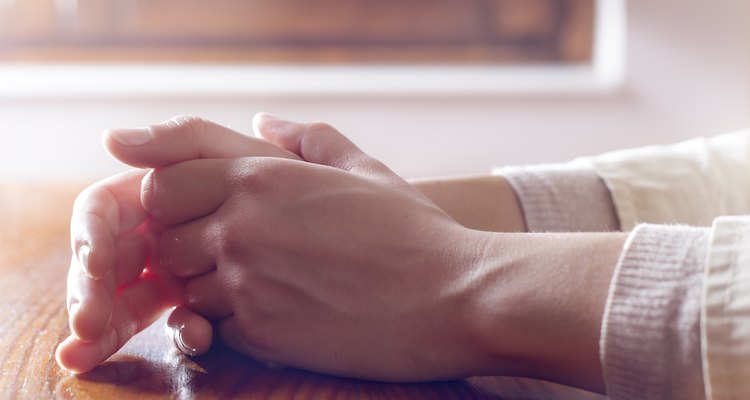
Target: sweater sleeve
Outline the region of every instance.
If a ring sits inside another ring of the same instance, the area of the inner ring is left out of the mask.
[[[585,159],[605,182],[611,193],[621,230],[631,230],[637,223],[679,223],[700,226],[710,226],[714,218],[724,215],[750,214],[750,129],[711,138],[700,138],[669,146],[653,146],[619,151]]]
[[[505,176],[518,196],[529,230],[539,232],[632,230],[638,223],[677,223],[708,227],[717,216],[750,214],[750,148],[750,129],[709,138],[699,138],[670,146],[651,146],[608,153],[599,156],[582,158],[569,163],[520,167],[507,167],[494,170],[493,174]]]
[[[750,216],[717,217],[711,229],[680,226],[639,225],[630,235],[616,267],[603,319],[600,350],[606,388],[610,399],[710,399],[714,400],[750,398],[750,303]]]
[[[750,215],[741,217],[721,217],[714,221],[709,250],[703,297],[702,336],[703,368],[707,397],[711,399],[750,399],[750,315]]]
[[[678,226],[639,225],[629,236],[615,270],[609,293],[602,326],[600,352],[607,394],[612,400],[629,399],[655,400],[660,399],[704,399],[704,389],[701,362],[700,330],[701,298],[707,245],[709,234],[708,229]]]
[[[603,181],[589,164],[584,163],[570,162],[571,163],[529,166],[523,167],[507,167],[494,170],[493,174],[502,175],[507,179],[518,197],[529,232],[589,232],[618,230],[619,226],[609,191]]]

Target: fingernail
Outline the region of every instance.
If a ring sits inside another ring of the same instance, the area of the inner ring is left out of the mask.
[[[288,127],[295,123],[271,115],[264,112],[258,113],[254,121],[255,131],[259,133],[261,131],[268,132],[272,132],[278,134],[283,134],[290,130]]]
[[[268,122],[275,121],[280,121],[282,120],[278,117],[272,115],[265,112],[261,112],[260,115],[261,120],[264,120]]]
[[[89,270],[89,256],[91,252],[91,248],[88,244],[84,243],[79,246],[78,250],[78,254],[77,256],[80,264],[83,270],[90,278],[95,279],[92,275]]]
[[[116,141],[122,145],[129,147],[142,145],[151,140],[152,136],[148,128],[126,128],[124,129],[114,129],[109,131],[109,135]]]
[[[141,181],[141,202],[143,207],[147,214],[156,217],[160,216],[161,212],[153,194],[156,189],[155,170],[151,168],[144,176]]]

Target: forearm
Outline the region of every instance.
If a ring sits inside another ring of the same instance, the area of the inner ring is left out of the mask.
[[[612,275],[627,234],[617,233],[580,234],[487,234],[479,240],[483,241],[484,254],[478,262],[473,291],[476,299],[474,316],[480,340],[490,357],[481,374],[514,374],[540,378],[603,392],[603,381],[599,355],[599,342],[602,318]]]
[[[507,167],[496,171],[498,175],[421,179],[410,182],[417,188],[461,224],[467,227],[479,230],[501,232],[603,232],[620,230],[617,214],[609,191],[605,183],[591,167],[581,163],[572,162],[561,164],[541,165],[525,167]]]
[[[472,320],[485,354],[475,374],[511,374],[541,378],[598,391],[604,390],[599,341],[605,305],[613,273],[627,235],[623,233],[523,234],[472,232],[475,243],[482,243],[472,280]],[[411,183],[461,224],[474,229],[499,232],[524,232],[528,229],[548,231],[559,229],[612,231],[618,227],[612,199],[603,181],[592,170],[563,165],[507,169],[508,175],[418,180]],[[531,217],[532,227],[526,224]]]
[[[515,192],[507,180],[502,176],[479,175],[477,176],[417,179],[409,182],[416,188],[423,193],[460,224],[469,228],[484,231],[507,232],[525,232],[526,228],[522,209]]]

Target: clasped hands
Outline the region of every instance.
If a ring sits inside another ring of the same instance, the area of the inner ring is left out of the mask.
[[[93,369],[173,306],[167,329],[178,349],[192,356],[206,352],[215,339],[255,359],[327,373],[368,379],[408,381],[462,377],[484,372],[476,361],[488,358],[475,331],[477,267],[484,242],[477,232],[462,227],[421,193],[328,125],[294,123],[259,114],[254,120],[255,139],[197,117],[180,117],[144,129],[116,129],[105,133],[105,146],[114,157],[136,168],[87,187],[76,200],[71,225],[72,258],[67,285],[67,306],[72,334],[59,345],[56,355],[59,365],[78,374]]]

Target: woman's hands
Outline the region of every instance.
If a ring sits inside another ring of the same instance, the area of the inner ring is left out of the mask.
[[[421,193],[327,125],[294,123],[261,117],[255,127],[269,141],[299,156],[303,161],[263,157],[189,161],[153,171],[143,181],[142,203],[155,222],[168,227],[162,234],[158,248],[159,267],[185,280],[185,307],[216,322],[218,337],[231,347],[260,360],[339,375],[379,380],[416,381],[502,374],[533,376],[595,390],[603,390],[598,348],[602,315],[612,273],[626,234],[501,234],[475,231],[463,227]],[[175,329],[188,324],[176,317],[170,323]],[[187,339],[184,348],[197,348]]]
[[[299,155],[304,161],[269,158],[248,158],[190,161],[155,170],[144,179],[142,200],[146,210],[160,225],[169,226],[160,237],[159,264],[173,275],[188,279],[185,294],[188,307],[217,322],[219,337],[234,349],[262,360],[328,373],[380,380],[424,380],[462,377],[475,373],[476,359],[482,356],[470,327],[470,302],[473,268],[481,252],[473,232],[461,226],[417,190],[327,125],[290,123],[265,117],[260,120],[259,131],[273,142]]]
[[[275,228],[284,220],[301,223],[309,229],[319,229],[329,237],[319,237],[311,231],[293,233],[300,226],[277,230],[265,239],[300,257],[302,246],[325,257],[317,261],[319,266],[332,262],[330,274],[344,273],[349,265],[361,262],[350,257],[338,260],[341,253],[326,253],[354,232],[340,229],[347,226],[363,234],[342,250],[369,260],[362,273],[335,285],[356,292],[367,288],[379,276],[379,288],[372,293],[396,306],[400,289],[391,286],[394,274],[412,277],[407,286],[425,282],[426,277],[442,287],[425,288],[422,300],[433,304],[406,303],[401,318],[412,317],[445,301],[454,289],[452,278],[435,275],[434,265],[450,265],[444,272],[458,275],[467,262],[453,249],[455,239],[468,233],[415,189],[326,125],[289,124],[267,118],[257,119],[256,130],[289,152],[268,142],[249,138],[197,118],[183,117],[143,130],[114,130],[105,137],[105,146],[118,158],[134,166],[162,167],[144,181],[144,194],[138,193],[144,170],[129,171],[93,185],[78,197],[71,226],[74,254],[69,275],[68,302],[72,335],[59,346],[57,357],[61,365],[78,373],[88,370],[99,364],[169,307],[181,304],[185,298],[192,308],[211,318],[228,317],[227,310],[243,297],[239,288],[234,296],[213,304],[204,299],[218,297],[212,290],[207,274],[189,281],[187,297],[183,297],[184,279],[175,276],[192,277],[217,264],[211,257],[212,231],[204,232],[205,238],[191,252],[179,251],[168,238],[180,229],[193,233],[200,220],[169,228],[163,236],[164,226],[187,222],[222,207],[235,213],[224,221],[226,238],[234,238],[234,265],[236,274],[251,274],[239,268],[251,257],[243,243],[249,233],[259,238],[274,229],[252,230],[248,222]],[[177,347],[188,353],[201,353],[210,346],[211,330],[205,320],[187,307],[178,307],[169,320]],[[230,318],[221,324],[220,334],[241,350],[261,357],[247,346],[248,316],[259,310],[261,302],[238,318]],[[273,206],[265,209],[282,210],[275,205],[288,203],[285,207],[299,214],[269,213],[273,220],[255,220],[258,210],[241,208],[242,199],[262,187],[250,184],[256,180],[269,183],[266,199],[254,203]],[[303,305],[326,292],[332,283],[322,279],[318,286],[278,306]],[[401,258],[398,263],[413,263],[415,267],[404,270],[381,253],[387,244],[399,246],[390,249]],[[153,250],[161,240],[160,259],[171,253],[169,262],[152,263]],[[410,228],[403,236],[377,247],[377,240],[386,240],[401,227]],[[437,371],[413,369],[411,379],[434,377]],[[344,305],[346,296],[332,297],[320,307]],[[455,376],[461,365],[449,362],[450,371],[439,372],[440,376]],[[371,302],[348,305],[351,318]],[[268,157],[295,159],[305,155],[311,163],[279,161]],[[216,157],[266,156],[222,161]],[[391,379],[403,379],[408,376],[394,369]],[[188,164],[179,161],[202,158],[213,158]],[[156,217],[150,218],[141,204],[145,204]],[[390,273],[376,270],[380,264],[391,269]],[[445,242],[445,246],[434,252],[432,246]],[[294,272],[289,270],[284,279],[294,279]],[[381,318],[394,311],[382,309]],[[401,328],[395,320],[388,329]],[[405,294],[421,293],[409,287]],[[160,214],[158,203],[168,211]],[[349,336],[342,330],[337,338]],[[411,216],[410,208],[420,211]],[[380,219],[384,212],[391,218]],[[297,365],[305,363],[282,360]],[[308,366],[315,369],[317,361]]]
[[[323,372],[372,379],[405,381],[454,378],[480,374],[511,374],[540,377],[592,389],[602,389],[598,350],[599,329],[611,273],[625,237],[621,234],[526,235],[479,232],[461,226],[423,194],[327,125],[291,123],[260,115],[254,129],[268,140],[252,139],[199,119],[183,118],[142,131],[113,131],[104,139],[114,156],[134,166],[157,168],[150,173],[134,170],[95,184],[78,197],[71,226],[74,252],[68,283],[70,322],[73,334],[58,347],[59,364],[76,372],[87,371],[106,359],[166,309],[178,304],[168,321],[176,346],[190,355],[207,351],[214,333],[232,347],[255,358]],[[434,195],[433,188],[420,187],[423,192]],[[206,319],[213,320],[216,333]]]
[[[157,277],[152,270],[145,270],[161,228],[150,222],[141,204],[141,182],[146,170],[132,170],[101,181],[84,190],[76,199],[71,224],[71,243],[74,254],[69,271],[67,304],[72,335],[58,347],[57,358],[60,365],[75,372],[85,372],[99,364],[119,349],[133,335],[147,326],[170,306],[182,303],[182,280],[163,275]],[[202,119],[191,117],[176,117],[162,124],[136,130],[112,130],[105,135],[105,146],[117,158],[135,166],[160,167],[189,159],[247,156],[298,157],[263,140],[248,137]],[[195,316],[181,312],[181,320],[200,325]]]

